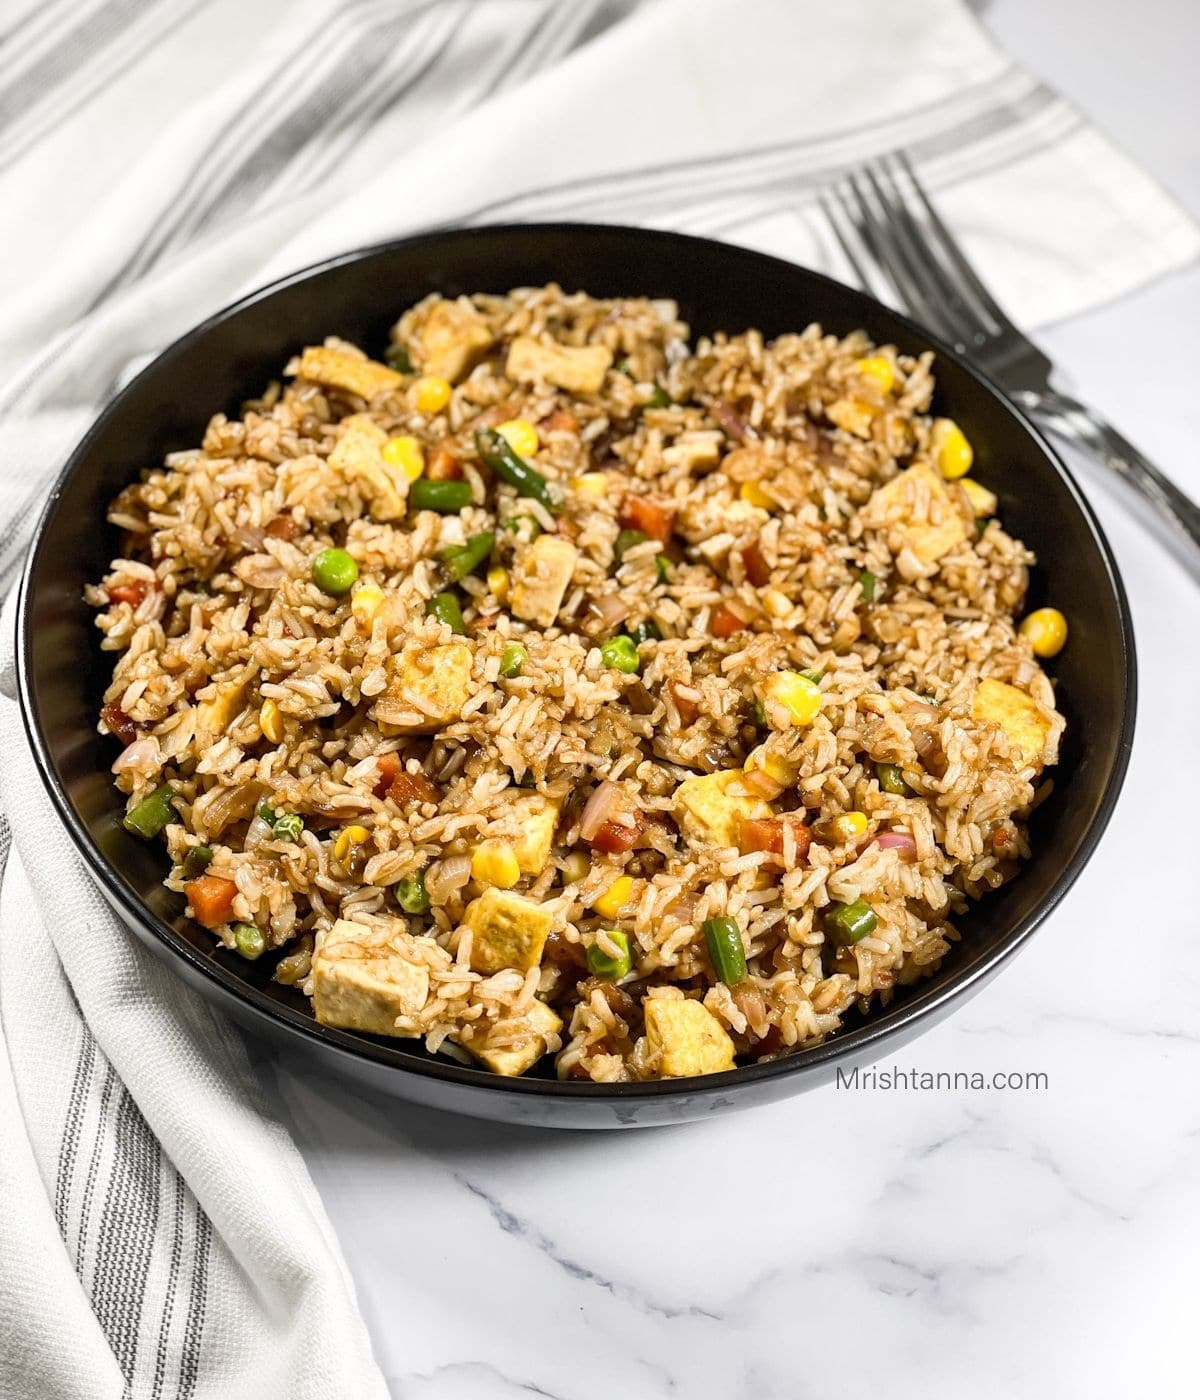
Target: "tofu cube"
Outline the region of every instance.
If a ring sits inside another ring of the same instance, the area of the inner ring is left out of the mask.
[[[864,439],[871,438],[873,422],[878,410],[871,404],[856,399],[839,399],[826,408],[826,417],[837,426],[854,436]]]
[[[963,477],[956,483],[966,494],[971,507],[976,517],[989,517],[994,515],[998,508],[998,498],[995,493],[972,478]]]
[[[436,646],[408,645],[393,660],[393,677],[387,689],[375,704],[373,715],[379,722],[397,732],[417,734],[431,732],[451,723],[459,717],[470,695],[473,654],[469,646],[461,641]]]
[[[969,537],[971,529],[966,513],[960,509],[939,472],[927,463],[917,463],[875,491],[862,512],[863,523],[870,528],[883,529],[894,535],[896,548],[909,550],[925,572],[930,572],[938,560]]]
[[[404,930],[373,927],[349,920],[339,920],[315,942],[309,986],[316,1018],[322,1024],[379,1035],[403,1037],[422,1034],[412,1019],[424,1008],[429,992],[429,974],[426,966],[414,956],[416,940]]]
[[[197,707],[196,732],[212,737],[223,735],[243,708],[249,687],[249,676],[239,681],[230,681],[219,684],[214,696],[201,702]]]
[[[519,823],[518,834],[510,843],[522,874],[536,876],[543,871],[549,859],[562,804],[536,793],[520,797],[513,802],[513,817]]]
[[[532,384],[547,382],[575,394],[598,393],[603,386],[605,375],[612,363],[612,352],[606,347],[598,345],[568,347],[541,341],[529,336],[518,336],[512,341],[507,360],[506,375],[514,381]]]
[[[514,568],[510,585],[510,609],[515,616],[544,628],[553,624],[572,577],[578,554],[575,545],[555,535],[542,534],[527,547]]]
[[[539,964],[544,946],[552,924],[552,914],[543,906],[513,892],[492,887],[472,902],[465,911],[464,922],[473,934],[469,966],[475,971],[489,975],[510,967],[525,972]]]
[[[689,845],[726,848],[738,846],[742,819],[762,819],[772,816],[772,810],[767,802],[747,791],[742,770],[731,770],[687,779],[675,791],[674,814]]]
[[[493,336],[487,320],[466,300],[439,300],[432,307],[420,330],[420,365],[424,374],[441,377],[453,383],[463,378],[493,343]]]
[[[349,351],[327,346],[306,348],[302,353],[296,373],[300,377],[328,387],[341,390],[369,400],[377,394],[396,389],[403,383],[403,376],[382,363],[362,357]]]
[[[734,1044],[723,1026],[701,1002],[692,999],[649,997],[644,1004],[646,1035],[651,1048],[659,1054],[659,1072],[662,1077],[689,1077],[728,1070],[734,1068]]]
[[[348,417],[341,424],[342,434],[329,457],[329,463],[348,481],[357,484],[370,503],[370,514],[376,520],[385,522],[402,518],[405,514],[409,480],[401,468],[391,466],[383,459],[382,450],[388,436],[368,415],[356,414]]]
[[[976,720],[996,724],[1004,731],[1021,764],[1041,766],[1047,740],[1053,728],[1053,722],[1040,705],[1024,692],[1009,684],[992,679],[984,679],[979,683],[972,701],[972,715]]]
[[[511,1020],[505,1022],[503,1031],[499,1035],[494,1031],[481,1041],[472,1041],[466,1048],[489,1069],[507,1077],[519,1076],[535,1065],[548,1050],[550,1038],[558,1038],[562,1028],[561,1018],[546,1004],[535,999],[522,1019],[524,1032],[518,1039],[510,1039],[513,1025]],[[504,1044],[496,1043],[502,1034]]]
[[[681,467],[690,472],[700,471],[716,466],[720,458],[723,435],[715,430],[698,429],[684,433],[662,452],[664,464],[674,467]]]

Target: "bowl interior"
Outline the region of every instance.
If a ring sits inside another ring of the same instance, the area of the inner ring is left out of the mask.
[[[455,294],[553,282],[601,296],[675,297],[694,335],[759,327],[768,337],[816,322],[841,335],[857,327],[910,353],[933,345],[931,338],[871,299],[798,267],[746,251],[681,236],[595,226],[526,226],[443,233],[349,256],[270,288],[212,319],[168,350],[114,401],[73,456],[47,509],[25,586],[23,691],[32,732],[61,809],[94,868],[130,913],[156,916],[151,929],[189,961],[274,1014],[383,1061],[493,1083],[491,1075],[435,1062],[414,1046],[317,1028],[301,995],[269,981],[270,967],[213,951],[211,936],[183,916],[181,900],[161,887],[162,852],[124,833],[121,802],[110,781],[113,742],[96,734],[95,721],[110,666],[81,593],[118,552],[118,534],[104,523],[107,504],[119,489],[174,450],[196,445],[214,411],[236,413],[242,401],[260,391],[295,351],[334,332],[378,354],[399,311],[431,291]],[[1072,482],[1014,410],[950,352],[938,350],[936,411],[959,420],[976,448],[974,476],[998,493],[1005,527],[1037,552],[1030,606],[1051,602],[1071,619],[1071,644],[1051,665],[1068,725],[1053,795],[1034,815],[1033,855],[1018,878],[973,908],[961,922],[965,940],[933,979],[906,994],[868,1023],[786,1063],[833,1055],[862,1037],[878,1038],[965,987],[1019,942],[1068,888],[1103,827],[1124,771],[1132,727],[1134,670],[1127,608],[1108,550]],[[565,1094],[599,1087],[548,1083],[541,1090]],[[726,1082],[780,1066],[753,1066],[722,1077]]]

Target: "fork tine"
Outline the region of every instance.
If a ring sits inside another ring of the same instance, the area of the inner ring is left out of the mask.
[[[902,302],[917,318],[927,322],[934,322],[936,318],[935,308],[929,303],[923,287],[910,276],[907,266],[897,256],[894,239],[888,237],[888,217],[886,207],[881,214],[877,210],[855,171],[847,175],[847,184],[857,205],[858,217],[852,216],[856,232],[864,244],[870,257],[881,267],[899,294]]]
[[[843,225],[848,222],[853,230],[854,224],[842,204],[840,192],[836,191],[838,199],[832,199],[824,189],[818,193],[818,203],[832,231],[835,238],[863,289],[870,292],[879,281],[878,268],[869,268],[859,255],[860,249],[865,255],[865,248],[855,246],[855,239],[850,237]]]
[[[974,297],[980,307],[996,324],[999,329],[1016,332],[1016,328],[977,274],[931,202],[906,152],[900,150],[895,156],[923,209],[926,221],[936,236],[945,257],[953,266],[961,281]]]

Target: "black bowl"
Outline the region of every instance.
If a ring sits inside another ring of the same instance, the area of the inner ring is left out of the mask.
[[[112,402],[67,463],[44,512],[23,580],[19,647],[22,708],[42,776],[83,858],[111,902],[140,938],[170,961],[189,985],[256,1029],[272,1032],[291,1052],[313,1052],[353,1077],[420,1103],[499,1120],[570,1127],[660,1124],[770,1101],[831,1079],[836,1071],[890,1053],[982,985],[1054,908],[1083,868],[1107,823],[1125,773],[1134,722],[1136,672],[1129,610],[1117,570],[1099,526],[1068,473],[1030,424],[985,379],[932,336],[863,294],[786,262],[713,242],[659,232],[589,225],[524,225],[437,233],[350,254],[283,280],[222,311],[170,347]],[[694,334],[759,327],[769,336],[817,322],[840,334],[858,327],[908,353],[937,352],[938,410],[963,424],[977,451],[975,475],[998,493],[1005,527],[1037,550],[1031,602],[1053,601],[1071,620],[1071,643],[1052,665],[1068,726],[1053,795],[1034,815],[1033,857],[1016,878],[961,919],[964,939],[936,976],[827,1043],[784,1059],[700,1079],[614,1086],[558,1082],[549,1076],[507,1080],[425,1054],[420,1048],[319,1026],[300,993],[269,982],[269,969],[214,950],[211,936],[184,916],[181,899],[162,888],[163,853],[122,831],[122,804],[111,783],[112,744],[95,733],[96,715],[112,659],[102,654],[82,590],[114,558],[117,537],[103,522],[111,496],[170,451],[197,443],[209,418],[259,391],[296,349],[334,332],[379,353],[398,311],[428,293],[498,292],[551,280],[601,296],[675,297]]]

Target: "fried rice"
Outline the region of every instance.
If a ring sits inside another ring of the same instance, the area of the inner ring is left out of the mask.
[[[170,887],[230,955],[265,959],[327,1025],[404,1038],[505,1075],[534,1071],[608,1082],[708,1073],[813,1046],[940,966],[968,904],[1017,874],[1063,728],[1051,683],[1018,626],[1033,556],[1002,528],[988,483],[959,475],[972,452],[958,425],[931,416],[933,360],[813,327],[767,342],[757,330],[690,341],[672,302],[570,295],[553,286],[448,300],[431,296],[400,316],[382,362],[338,339],[305,349],[236,419],[217,413],[196,449],[174,453],[111,503],[123,554],[87,595],[115,666],[99,725],[125,745],[113,766],[131,831],[165,838]]]

